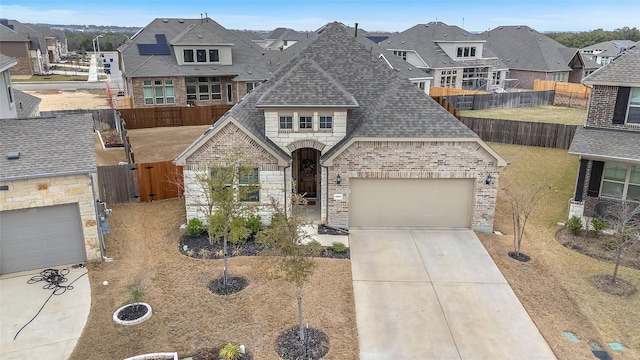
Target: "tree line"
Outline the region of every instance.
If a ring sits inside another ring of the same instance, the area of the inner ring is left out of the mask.
[[[636,28],[623,27],[609,31],[601,29],[597,29],[585,32],[556,32],[546,33],[546,35],[555,40],[568,47],[578,48],[582,48],[605,41],[616,40],[630,40],[636,42],[640,41],[640,30]]]
[[[121,32],[123,33],[111,33],[89,32],[70,32],[68,31],[65,33],[67,40],[68,51],[93,51],[93,40],[98,36],[102,34],[103,36],[99,38],[100,50],[105,51],[114,51],[126,41],[127,37],[131,37],[134,33]]]

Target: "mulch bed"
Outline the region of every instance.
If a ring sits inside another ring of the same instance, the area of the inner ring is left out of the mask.
[[[511,258],[521,262],[527,262],[531,260],[531,257],[521,252],[517,253],[512,251],[510,252],[508,252],[509,257],[511,257]]]
[[[325,356],[329,350],[329,340],[326,334],[319,330],[314,328],[305,328],[305,341],[300,341],[297,326],[285,332],[278,337],[276,344],[276,351],[281,358],[285,360],[310,359],[317,360]]]
[[[219,354],[220,348],[204,348],[198,350],[194,353],[189,356],[194,360],[220,360]],[[252,354],[248,351],[240,357],[239,360],[253,360]]]
[[[595,275],[590,278],[592,285],[602,291],[613,295],[625,297],[630,296],[636,293],[637,291],[636,287],[632,284],[624,279],[616,278],[615,282],[610,281],[614,278],[610,275]]]
[[[210,282],[208,287],[210,291],[216,294],[221,295],[228,295],[233,294],[239,292],[243,290],[247,287],[249,282],[246,278],[235,276],[227,276],[227,284],[225,287],[223,277],[214,280]]]
[[[136,320],[144,316],[148,311],[147,307],[142,305],[129,305],[118,312],[117,316],[119,320],[126,321],[131,321]]]
[[[560,229],[556,234],[556,240],[564,246],[580,253],[596,259],[613,263],[615,259],[615,250],[612,246],[614,242],[612,235],[601,235],[597,238],[585,230],[579,231],[577,235],[572,234],[568,229]],[[620,265],[635,269],[640,270],[640,242],[633,242],[623,247],[620,259]]]

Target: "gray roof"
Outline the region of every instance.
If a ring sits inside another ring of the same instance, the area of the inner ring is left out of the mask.
[[[591,85],[596,84],[605,85],[640,86],[640,41],[621,55],[613,59],[613,61],[597,70],[590,75],[583,79],[583,83]]]
[[[25,118],[29,117],[34,116],[34,112],[38,109],[39,105],[41,102],[41,98],[28,94],[22,91],[18,90],[14,88],[13,91],[15,97],[15,101],[17,108],[17,118]]]
[[[500,26],[478,35],[486,40],[485,49],[492,51],[511,69],[550,72],[570,71],[572,69],[568,65],[577,50],[567,50],[569,48],[541,33],[527,26]]]
[[[301,33],[289,28],[279,27],[274,30],[265,37],[266,40],[299,40],[305,36]]]
[[[89,173],[96,172],[96,161],[93,130],[93,122],[91,114],[70,114],[50,118],[8,119],[0,120],[0,180],[7,180],[25,178],[37,178],[68,174]],[[21,157],[17,160],[8,160],[6,154],[12,151],[19,151]]]
[[[7,24],[12,27],[15,32],[28,39],[30,43],[30,49],[33,50],[39,49],[42,54],[47,54],[47,48],[45,38],[45,34],[40,33],[40,32],[32,27],[15,20],[7,20]]]
[[[17,63],[16,59],[12,58],[12,57],[1,54],[0,55],[0,71],[4,71],[7,70],[11,67],[16,65]]]
[[[636,146],[640,143],[640,132],[594,128],[590,128],[578,127],[575,134],[569,149],[569,154],[582,156],[586,158],[592,158],[607,159],[630,162],[640,163],[640,146]]]
[[[245,79],[256,80],[265,80],[268,76],[267,66],[259,64],[265,61],[259,47],[238,36],[235,32],[226,29],[216,22],[210,19],[171,19],[155,19],[117,50],[122,54],[126,77],[194,76],[240,76]],[[173,49],[170,46],[170,55],[140,55],[137,44],[156,44],[156,34],[164,34],[168,42],[184,45],[191,42],[218,44],[222,42],[226,44],[232,44],[232,65],[207,64],[203,63],[188,65],[178,65]],[[204,36],[200,39],[198,35]]]
[[[634,42],[630,40],[610,40],[588,46],[579,50],[584,51],[584,50],[595,51],[599,51],[599,53],[593,55],[601,56],[605,56],[614,57],[618,55],[625,50],[634,45]]]
[[[10,28],[6,26],[2,25],[0,25],[0,42],[29,42],[29,40],[25,37],[19,34]]]
[[[290,157],[267,138],[264,132],[265,125],[264,112],[256,108],[256,102],[282,79],[294,76],[296,71],[303,70],[309,59],[326,74],[339,83],[344,90],[353,96],[360,107],[348,110],[347,136],[322,157],[326,158],[346,144],[348,140],[354,137],[385,138],[464,138],[477,139],[477,135],[464,125],[417,87],[396,72],[367,47],[354,38],[353,34],[343,25],[338,23],[331,23],[321,29],[319,35],[306,43],[293,58],[277,70],[271,79],[255,89],[236,105],[219,121],[211,127],[225,126],[227,117],[234,118],[257,137],[264,140],[270,148],[286,159]],[[197,139],[183,154],[193,147],[200,145]],[[281,99],[291,105],[294,99]]]

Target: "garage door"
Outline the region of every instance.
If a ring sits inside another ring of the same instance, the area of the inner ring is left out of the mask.
[[[350,197],[349,222],[350,226],[363,227],[426,227],[469,228],[471,223],[474,200],[474,179],[365,179],[349,178],[351,192]]]
[[[0,212],[0,272],[1,274],[82,262],[86,260],[81,221],[78,204],[67,204],[63,205],[5,211]]]

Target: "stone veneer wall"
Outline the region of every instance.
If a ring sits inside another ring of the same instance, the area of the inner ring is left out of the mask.
[[[9,185],[9,191],[0,191],[0,211],[40,207],[74,203],[78,203],[83,227],[85,249],[88,261],[94,261],[101,260],[101,256],[95,210],[95,199],[90,177],[85,174],[54,177],[7,181],[0,181],[0,185]]]
[[[474,142],[421,142],[373,141],[371,142],[355,142],[333,160],[333,166],[329,167],[327,172],[322,174],[323,184],[327,185],[328,211],[327,223],[336,226],[349,226],[349,178],[475,178],[475,197],[472,224],[472,229],[489,232],[493,231],[493,226],[499,174],[496,159]],[[334,179],[337,173],[341,174],[342,181],[340,185],[326,179]],[[488,173],[495,179],[488,186],[485,181]],[[334,200],[334,194],[343,194],[343,200]]]

